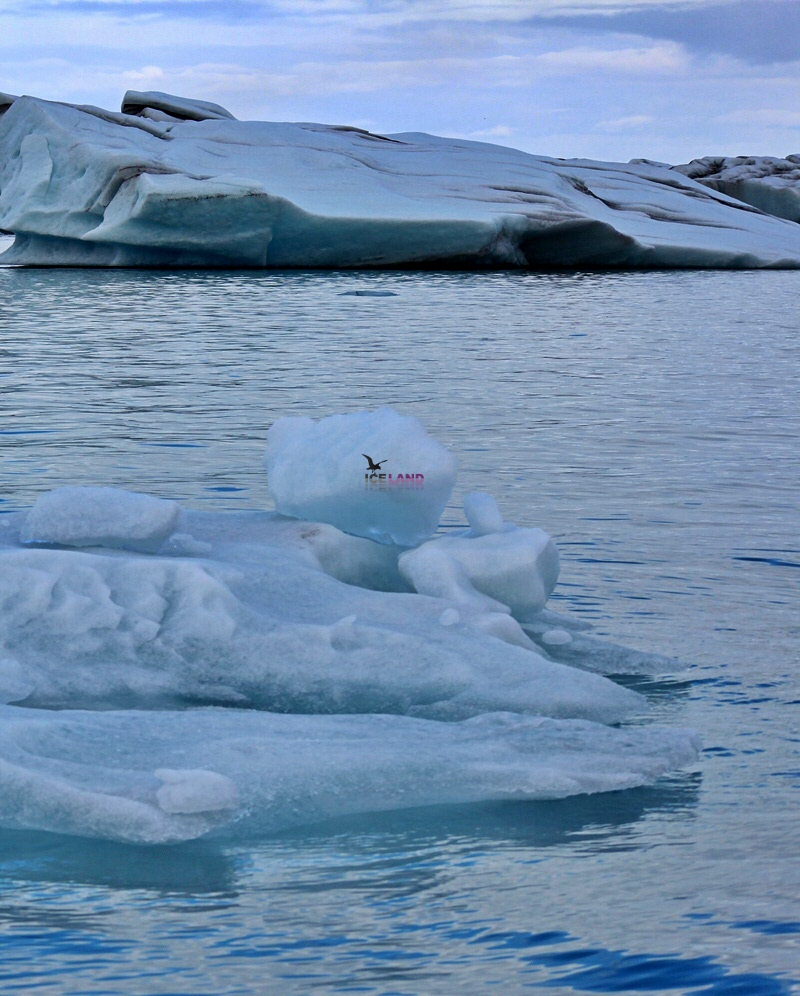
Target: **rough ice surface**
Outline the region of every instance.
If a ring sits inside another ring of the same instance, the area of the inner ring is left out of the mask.
[[[27,514],[20,530],[20,541],[27,544],[52,544],[79,547],[95,546],[126,549],[143,552],[155,552],[177,526],[180,510],[178,503],[143,494],[106,487],[65,486],[41,495]]]
[[[311,418],[290,417],[277,420],[269,430],[265,460],[270,491],[279,512],[299,518],[329,523],[344,531],[386,543],[412,547],[433,534],[455,483],[456,461],[446,448],[429,436],[420,421],[385,407],[374,411],[330,416],[315,422]]]
[[[215,513],[181,510],[174,503],[111,488],[61,488],[40,497],[30,511],[0,516],[0,827],[37,829],[141,843],[180,841],[211,833],[261,833],[353,812],[502,799],[547,799],[640,786],[696,759],[698,743],[691,731],[606,726],[642,718],[648,700],[600,673],[672,671],[674,663],[591,638],[587,626],[544,607],[558,576],[558,553],[546,532],[505,523],[492,496],[472,493],[465,500],[468,529],[429,538],[453,483],[454,459],[413,420],[384,409],[320,420],[284,419],[271,429],[267,461],[280,497],[333,520],[346,513],[349,533],[331,523],[266,512]],[[417,459],[432,489],[375,493],[396,503],[359,504],[340,468],[353,467],[363,488],[364,466],[350,458],[367,446],[375,463]]]
[[[365,543],[379,551],[373,566],[373,582],[392,588],[398,565],[383,559],[392,549],[339,533],[332,527],[279,519],[266,515],[186,513],[188,530],[213,548],[206,557],[124,555],[114,552],[0,548],[0,659],[14,663],[10,686],[24,690],[18,702],[46,708],[173,708],[188,704],[218,704],[303,713],[398,713],[450,720],[498,710],[616,722],[644,711],[642,697],[600,676],[565,666],[541,656],[514,620],[489,608],[460,614],[457,624],[443,627],[439,617],[462,603],[420,594],[362,589],[324,573],[314,547],[325,547],[323,557],[344,577],[369,576],[359,559],[368,555],[358,547]]]
[[[432,804],[494,800],[541,800],[647,785],[666,771],[695,762],[699,743],[690,731],[647,728],[614,729],[594,723],[505,714],[488,714],[458,723],[442,723],[396,716],[301,716],[218,709],[198,709],[176,712],[118,712],[42,711],[0,706],[0,827],[39,829],[140,843],[168,843],[215,832],[247,834],[270,832],[354,812],[388,810]]]
[[[712,189],[735,198],[764,212],[796,223],[800,222],[800,155],[789,155],[784,159],[773,157],[705,157],[686,164],[674,166],[674,170]]]
[[[800,231],[794,223],[765,213],[661,164],[638,162],[625,164],[549,158],[493,145],[414,133],[381,136],[357,128],[305,123],[241,122],[217,105],[159,93],[128,93],[121,112],[7,95],[0,104],[0,228],[15,233],[15,242],[1,260],[22,265],[308,267],[425,266],[571,268],[604,267],[800,267]]]

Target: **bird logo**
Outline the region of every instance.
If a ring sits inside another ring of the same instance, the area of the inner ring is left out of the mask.
[[[378,462],[374,462],[371,457],[363,453],[362,454],[368,462],[368,469],[370,473],[370,477],[374,477],[378,475],[382,465],[388,461],[388,458],[385,459]]]

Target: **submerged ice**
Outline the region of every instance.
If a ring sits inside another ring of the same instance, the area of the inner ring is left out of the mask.
[[[551,158],[487,144],[414,133],[383,136],[356,128],[307,123],[241,122],[217,104],[158,93],[127,92],[120,112],[0,94],[0,228],[17,236],[2,261],[25,265],[287,267],[448,266],[471,267],[800,267],[800,231],[782,208],[770,216],[771,205],[792,200],[781,179],[765,200],[707,181],[706,175],[643,161],[625,164]]]
[[[186,510],[170,502],[112,488],[62,488],[41,496],[29,511],[0,517],[0,702],[0,824],[139,841],[180,840],[233,824],[269,830],[347,812],[505,798],[550,798],[640,785],[696,757],[696,743],[689,732],[607,727],[646,713],[647,700],[602,673],[670,670],[670,662],[598,641],[581,625],[544,607],[558,577],[558,552],[546,532],[507,524],[491,495],[470,494],[464,503],[468,526],[455,535],[432,535],[453,484],[454,458],[415,421],[383,409],[320,420],[282,419],[270,433],[267,454],[270,487],[282,512],[209,513]],[[424,467],[423,488],[376,489],[358,456],[368,447],[375,463]]]
[[[451,724],[389,715],[307,716],[220,709],[195,709],[178,712],[48,712],[4,706],[0,710],[0,823],[7,827],[25,827],[144,843],[184,840],[218,830],[263,833],[344,814],[447,803],[561,798],[581,793],[621,790],[649,783],[662,774],[696,759],[697,738],[687,731],[646,728],[615,729],[595,723],[494,713]]]

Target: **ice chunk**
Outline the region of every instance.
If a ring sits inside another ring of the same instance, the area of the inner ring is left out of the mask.
[[[461,621],[461,616],[459,611],[453,608],[449,608],[444,610],[439,618],[441,625],[446,626],[455,625]]]
[[[532,268],[800,267],[800,229],[793,223],[768,215],[662,165],[553,159],[484,143],[413,133],[383,136],[355,128],[306,123],[240,122],[218,105],[159,93],[127,93],[121,113],[21,97],[8,104],[0,120],[0,229],[16,233],[15,245],[2,255],[4,262],[31,265],[203,267],[387,267],[409,265]],[[764,190],[791,203],[790,188],[759,180]]]
[[[0,705],[22,701],[34,690],[35,686],[26,675],[26,670],[19,662],[10,657],[0,658]]]
[[[471,492],[464,497],[463,506],[470,528],[470,534],[475,537],[502,532],[506,527],[494,497],[488,494],[477,492]]]
[[[443,445],[429,437],[420,421],[388,408],[342,415],[333,415],[315,422],[309,418],[282,418],[270,428],[265,459],[271,494],[280,513],[308,520],[329,523],[344,531],[381,542],[413,547],[434,533],[455,481],[455,459]]]
[[[482,533],[490,519],[487,513],[483,515],[478,536],[445,536],[432,539],[415,549],[402,554],[398,562],[400,573],[418,593],[451,600],[479,611],[511,612],[516,619],[526,619],[542,610],[558,579],[559,563],[558,552],[550,537],[541,529],[509,527],[506,531]]]
[[[156,551],[177,526],[180,508],[176,502],[115,488],[65,486],[41,495],[27,515],[20,532],[21,542],[29,544],[54,544],[77,547],[98,546],[149,552]]]
[[[206,813],[236,809],[239,803],[238,792],[234,783],[229,779],[212,771],[201,769],[162,769],[155,770],[154,775],[164,783],[155,794],[158,805],[164,812],[178,814]]]
[[[392,716],[301,716],[214,709],[173,712],[50,712],[0,706],[0,827],[44,830],[141,843],[157,843],[188,839],[208,833],[263,833],[350,813],[399,809],[430,804],[553,799],[645,785],[669,771],[696,761],[699,739],[689,731],[650,728],[614,729],[591,723],[496,714],[450,724]]]

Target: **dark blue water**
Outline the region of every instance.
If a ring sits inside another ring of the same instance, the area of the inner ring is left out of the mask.
[[[691,670],[670,680],[631,680],[655,705],[653,721],[695,727],[706,739],[700,770],[667,778],[652,788],[550,803],[452,807],[353,818],[235,847],[221,841],[148,849],[29,833],[0,832],[1,990],[22,993],[193,994],[354,992],[392,994],[647,992],[723,994],[787,994],[800,976],[799,827],[800,447],[798,273],[487,274],[163,273],[5,270],[0,270],[0,510],[23,508],[49,487],[70,483],[112,484],[176,498],[196,508],[266,507],[269,503],[261,460],[266,428],[281,414],[321,415],[388,403],[419,418],[459,456],[459,491],[491,490],[508,519],[549,530],[562,551],[562,578],[551,605],[592,621],[601,636],[693,662]],[[352,295],[352,290],[392,290],[395,297]],[[462,521],[456,494],[447,521]]]

